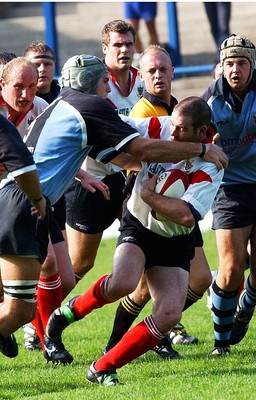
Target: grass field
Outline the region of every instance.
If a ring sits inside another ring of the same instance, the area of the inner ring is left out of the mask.
[[[219,359],[212,359],[207,356],[213,345],[213,329],[212,318],[206,304],[206,296],[202,300],[184,313],[182,320],[189,333],[199,337],[199,344],[190,346],[174,345],[183,357],[183,360],[164,361],[151,351],[119,370],[118,374],[121,384],[115,387],[105,387],[98,385],[91,385],[85,379],[85,373],[91,362],[99,357],[106,343],[112,327],[112,323],[117,303],[105,307],[92,313],[83,320],[72,325],[63,334],[64,342],[67,348],[74,356],[74,362],[68,366],[55,366],[45,363],[40,352],[26,352],[23,347],[23,332],[20,328],[16,333],[16,337],[19,344],[19,356],[14,359],[8,359],[0,354],[0,400],[24,399],[37,400],[144,400],[148,399],[165,400],[238,400],[256,399],[255,366],[255,320],[252,320],[248,334],[242,343],[234,347],[231,357]],[[109,239],[102,242],[94,268],[83,281],[77,287],[70,297],[83,292],[97,277],[111,270],[112,259],[115,246],[115,239]],[[204,234],[205,242],[205,250],[212,269],[216,269],[217,261],[214,233],[209,232]],[[140,315],[140,320],[151,312],[151,304],[148,304]]]

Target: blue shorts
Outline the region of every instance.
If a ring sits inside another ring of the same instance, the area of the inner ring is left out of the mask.
[[[145,21],[149,21],[154,19],[156,17],[157,13],[157,3],[155,2],[124,2],[124,15],[125,19],[144,19]]]
[[[195,242],[194,237],[194,231],[187,235],[175,236],[171,238],[161,236],[145,228],[136,218],[132,216],[130,212],[126,210],[122,219],[119,229],[121,233],[118,239],[118,245],[125,243],[131,243],[137,245],[143,252],[146,258],[145,269],[155,266],[172,267],[179,267],[189,272],[190,268],[190,262],[194,257]]]
[[[212,229],[234,229],[256,224],[256,184],[240,184],[238,185],[229,185],[221,187],[218,192],[213,203],[212,208],[213,218]]]

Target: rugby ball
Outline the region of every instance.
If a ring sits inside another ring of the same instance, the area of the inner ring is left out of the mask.
[[[185,192],[189,185],[189,181],[186,173],[178,169],[171,169],[160,174],[157,180],[155,188],[155,192],[161,195],[169,197],[177,198],[181,198]],[[168,219],[152,209],[151,213],[154,218],[160,221],[167,221]]]

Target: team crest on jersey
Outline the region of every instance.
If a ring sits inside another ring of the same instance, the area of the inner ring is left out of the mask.
[[[191,169],[193,166],[194,161],[193,159],[191,160],[187,160],[184,167],[184,171],[187,173],[189,173]]]
[[[140,99],[142,96],[144,88],[143,85],[139,85],[137,88],[137,95]]]
[[[27,122],[28,122],[28,126],[33,122],[35,118],[32,116],[30,116]]]

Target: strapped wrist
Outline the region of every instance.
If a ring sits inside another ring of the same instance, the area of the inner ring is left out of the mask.
[[[206,144],[202,143],[201,144],[202,146],[200,155],[198,156],[201,158],[203,158],[204,154],[205,156],[206,150]]]

